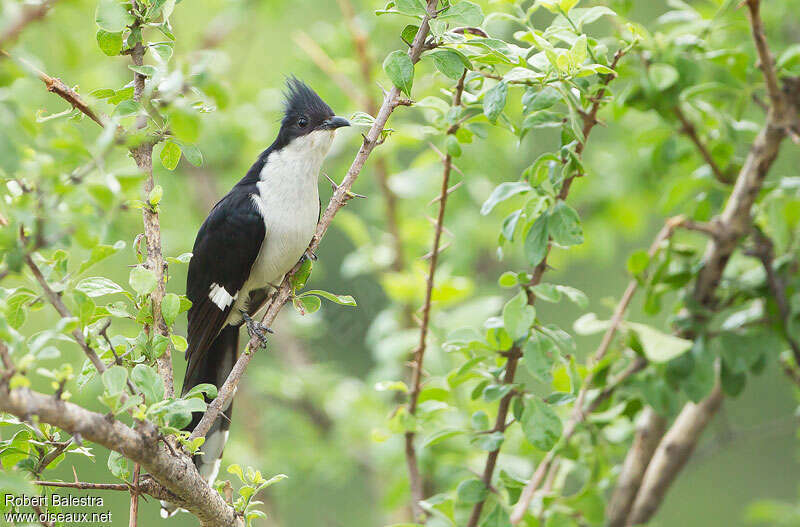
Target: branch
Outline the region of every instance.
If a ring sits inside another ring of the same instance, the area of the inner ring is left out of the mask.
[[[153,323],[153,329],[145,325],[145,330],[149,333],[152,329],[163,337],[169,338],[169,329],[163,318],[161,304],[166,292],[166,281],[165,274],[167,266],[162,253],[159,214],[156,208],[149,205],[147,198],[154,187],[153,169],[152,164],[153,141],[147,140],[130,150],[132,156],[137,166],[145,175],[143,190],[146,206],[142,207],[143,222],[147,255],[145,265],[156,277],[157,286],[150,296],[152,305]],[[171,359],[171,345],[168,345],[166,350],[157,360],[158,371],[165,387],[165,397],[170,398],[174,396],[174,383]],[[141,103],[145,95],[145,76],[134,71],[134,100]],[[143,57],[146,50],[141,42],[137,42],[131,53],[131,57],[133,64],[140,67],[143,63]]]
[[[607,509],[606,517],[607,527],[624,527],[627,518],[642,482],[645,472],[666,428],[666,420],[655,412],[652,408],[647,406],[639,418],[636,434],[628,456],[626,458]]]
[[[419,340],[412,364],[412,376],[408,407],[409,415],[415,415],[419,396],[421,391],[421,382],[423,361],[426,348],[426,341],[429,328],[434,279],[439,257],[441,237],[444,229],[444,220],[445,210],[449,193],[449,182],[452,169],[452,157],[449,153],[442,158],[443,168],[441,188],[438,198],[439,206],[438,214],[434,226],[434,238],[432,244],[424,303],[422,307],[422,317]],[[416,452],[414,446],[415,432],[408,430],[405,434],[405,452],[408,469],[412,501],[412,509],[415,520],[425,515],[419,503],[424,498],[422,480],[419,472]],[[461,102],[467,70],[465,69],[453,93],[453,107],[461,106]],[[458,128],[447,130],[447,135],[452,135],[456,133]]]
[[[676,105],[673,110],[675,114],[682,126],[681,131],[686,134],[695,146],[703,159],[709,166],[714,176],[719,182],[727,185],[733,183],[730,175],[722,170],[716,162],[708,149],[698,136],[697,131],[694,125],[685,115],[679,105]]]
[[[327,207],[320,217],[315,234],[308,248],[311,252],[315,251],[337,212],[342,208],[351,197],[350,190],[374,148],[382,142],[381,134],[393,110],[399,105],[400,91],[395,85],[384,97],[383,102],[368,133],[364,137],[364,141],[341,184],[335,190]],[[258,337],[252,337],[248,343],[246,352],[240,356],[222,387],[219,389],[217,398],[212,402],[191,435],[191,439],[205,436],[222,409],[231,399],[242,376],[259,345]],[[299,262],[284,278],[268,305],[261,321],[268,326],[273,322],[281,308],[289,299],[292,293],[291,278],[300,267]],[[423,18],[408,54],[414,64],[418,62],[429,28],[429,22],[438,0],[427,0],[427,14]]]
[[[72,318],[72,314],[64,304],[60,295],[53,291],[42,274],[39,268],[33,260],[30,254],[26,254],[24,258],[25,263],[30,269],[35,278],[44,291],[47,298],[62,318]],[[83,333],[80,329],[76,328],[71,333],[73,337],[97,370],[98,374],[102,374],[106,369],[105,365],[95,352],[89,345]]]
[[[669,430],[664,436],[649,463],[632,509],[627,521],[627,525],[636,525],[648,522],[661,503],[671,483],[690,457],[705,428],[721,405],[723,393],[718,383],[709,396],[698,404],[687,403]]]
[[[38,78],[44,82],[48,91],[57,95],[69,103],[73,108],[77,109],[102,127],[104,127],[109,118],[101,112],[96,112],[80,97],[76,91],[66,85],[61,79],[52,77],[46,73],[40,70],[27,60],[9,55],[6,51],[0,50],[0,55],[4,55],[16,61],[34,73]]]
[[[0,411],[7,412],[23,419],[38,416],[40,422],[51,424],[73,435],[79,434],[84,438],[121,454],[142,466],[153,479],[144,478],[139,487],[142,491],[159,499],[167,499],[186,509],[199,518],[203,527],[232,527],[241,525],[241,521],[218,493],[207,485],[188,457],[172,455],[158,444],[158,430],[149,423],[140,423],[140,430],[134,430],[118,420],[107,419],[104,415],[87,410],[77,405],[23,388],[9,390],[6,383],[0,389]]]
[[[28,25],[45,17],[53,5],[58,0],[45,0],[38,5],[27,5],[23,7],[21,15],[0,34],[0,48],[16,40],[20,34]]]
[[[760,15],[760,0],[746,0],[746,4],[748,9],[752,34],[759,60],[757,65],[762,71],[765,79],[767,91],[773,111],[782,112],[784,108],[785,101],[781,91],[776,73],[774,69],[774,62],[771,54],[769,50],[762,19]]]
[[[584,411],[584,401],[594,378],[594,370],[592,366],[604,358],[623,319],[625,313],[639,285],[639,280],[633,279],[629,283],[620,301],[617,305],[608,327],[597,349],[592,356],[588,368],[589,372],[583,383],[576,399],[573,412],[563,432],[560,444],[566,444],[586,417],[596,409],[602,401],[608,398],[619,385],[631,376],[646,367],[647,362],[639,357],[601,392],[595,398],[588,409]],[[511,514],[511,524],[515,525],[522,521],[523,517],[534,497],[535,493],[554,460],[557,448],[554,447],[541,462],[522,492]],[[675,230],[686,222],[685,217],[678,216],[668,220],[656,236],[648,251],[650,259],[654,257],[665,240],[671,237]]]
[[[798,125],[797,101],[800,96],[800,83],[795,79],[786,79],[784,92],[779,89],[769,53],[759,12],[760,1],[747,0],[753,36],[767,83],[771,103],[765,124],[755,139],[737,178],[735,186],[721,215],[715,220],[723,235],[711,239],[707,246],[693,292],[694,304],[712,311],[716,306],[715,293],[728,260],[737,248],[742,237],[749,233],[752,227],[751,209],[767,175],[777,156],[780,147],[789,130]],[[681,444],[680,455],[671,455],[665,450],[675,445],[675,436],[670,430],[652,457],[660,463],[650,462],[648,453],[630,450],[619,481],[644,481],[635,500],[633,515],[638,522],[646,522],[656,510],[668,488],[692,452],[695,445]],[[681,426],[695,432],[689,439],[696,442],[708,421],[706,413],[713,414],[718,408],[722,395],[716,390],[698,405],[687,404],[681,414],[685,418],[672,427]],[[703,323],[703,314],[693,313],[699,324]],[[644,433],[653,435],[653,429],[637,432],[637,436]],[[696,422],[699,430],[688,424],[690,420]],[[642,455],[648,455],[647,459],[631,459]],[[627,470],[640,470],[639,474],[630,474]],[[693,338],[688,332],[684,337]]]
[[[800,366],[800,345],[792,336],[789,329],[792,316],[785,290],[785,285],[774,269],[774,246],[772,240],[757,227],[753,231],[753,236],[756,246],[754,252],[755,256],[759,258],[766,273],[768,287],[776,302],[781,319],[781,325],[784,336],[792,351],[796,363]]]
[[[345,75],[341,73],[335,63],[313,39],[302,31],[294,35],[295,42],[304,50],[320,69],[330,77],[338,87],[360,106],[365,108],[370,115],[375,115],[379,108],[378,102],[371,94],[369,88],[373,83],[372,71],[373,63],[369,53],[367,37],[356,21],[355,11],[349,0],[338,0],[339,6],[342,12],[355,47],[364,88],[360,89]],[[403,271],[403,247],[397,217],[397,197],[388,184],[389,172],[385,158],[378,155],[374,163],[379,185],[385,204],[386,225],[392,240],[394,256],[390,267],[395,271]]]
[[[589,111],[585,113],[583,132],[585,142],[579,142],[576,148],[576,153],[579,157],[585,148],[585,143],[597,122],[596,117],[603,100],[607,85],[615,78],[616,74],[609,74],[604,79],[602,87],[593,99]],[[526,285],[529,305],[535,303],[535,296],[532,291],[532,287],[540,283],[545,272],[548,268],[548,260],[550,249],[549,244],[545,256],[542,260],[534,269],[532,280]],[[513,389],[501,399],[495,424],[493,431],[505,431],[507,416],[510,403],[516,394]],[[513,346],[506,365],[506,372],[503,379],[503,384],[513,384],[515,373],[521,353],[518,346]],[[481,482],[489,489],[499,453],[499,449],[488,454]],[[466,527],[477,527],[485,500],[481,500],[474,505]],[[571,184],[576,176],[572,175],[563,181],[562,187],[558,195],[558,200],[564,200],[568,197]],[[619,61],[625,54],[625,49],[620,49],[615,54],[610,65],[610,69],[615,69]],[[527,503],[524,507],[518,502],[514,512],[514,517],[521,516],[519,512],[520,508],[524,512],[527,507]],[[544,467],[538,477],[535,472],[533,478],[540,480],[534,484],[538,486],[547,471]],[[548,467],[555,457],[554,447],[546,456]],[[529,482],[528,486],[532,486],[533,482]],[[529,494],[534,491],[528,490]]]

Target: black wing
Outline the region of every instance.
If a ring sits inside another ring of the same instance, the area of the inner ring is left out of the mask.
[[[198,232],[188,270],[187,285],[187,296],[192,303],[188,316],[187,376],[201,363],[209,347],[222,328],[235,302],[232,302],[223,309],[209,297],[212,290],[221,287],[232,297],[237,296],[248,277],[259,252],[265,236],[264,220],[250,197],[257,191],[254,185],[252,189],[237,186],[214,207]]]

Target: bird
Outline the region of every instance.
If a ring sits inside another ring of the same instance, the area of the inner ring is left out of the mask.
[[[192,303],[188,313],[187,364],[182,391],[184,395],[198,384],[209,383],[221,387],[237,360],[240,326],[245,325],[251,337],[256,336],[264,343],[269,329],[252,319],[264,304],[273,288],[299,260],[316,256],[307,251],[320,217],[321,205],[318,188],[318,177],[323,161],[330,149],[337,129],[351,125],[348,120],[335,114],[316,92],[293,75],[286,82],[283,118],[275,141],[260,154],[245,176],[213,207],[197,233],[188,269],[186,295]],[[232,416],[232,404],[229,404],[208,431],[200,454],[194,456],[193,461],[201,475],[211,484],[217,475]],[[193,430],[203,415],[197,411],[186,430]]]

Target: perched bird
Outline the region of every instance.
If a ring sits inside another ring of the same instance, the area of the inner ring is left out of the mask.
[[[209,383],[221,387],[237,359],[239,328],[244,323],[250,334],[265,340],[265,328],[251,318],[265,302],[272,285],[280,283],[284,275],[303,257],[315,231],[320,213],[318,174],[338,128],[351,125],[346,119],[335,115],[329,106],[307,85],[293,77],[287,81],[284,114],[279,132],[271,146],[263,151],[244,177],[214,206],[198,232],[188,270],[187,295],[193,304],[188,313],[188,348],[186,352],[187,366],[183,387],[184,394],[198,384]],[[194,461],[202,476],[212,483],[217,474],[230,423],[232,408],[230,404],[212,426],[201,449],[204,454],[195,456]],[[196,412],[188,431],[196,426],[202,415]]]

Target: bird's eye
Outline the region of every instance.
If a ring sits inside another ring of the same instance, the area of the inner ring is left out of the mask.
[[[308,120],[304,117],[300,117],[302,118],[299,118],[297,123],[300,128],[304,128],[308,124]]]

